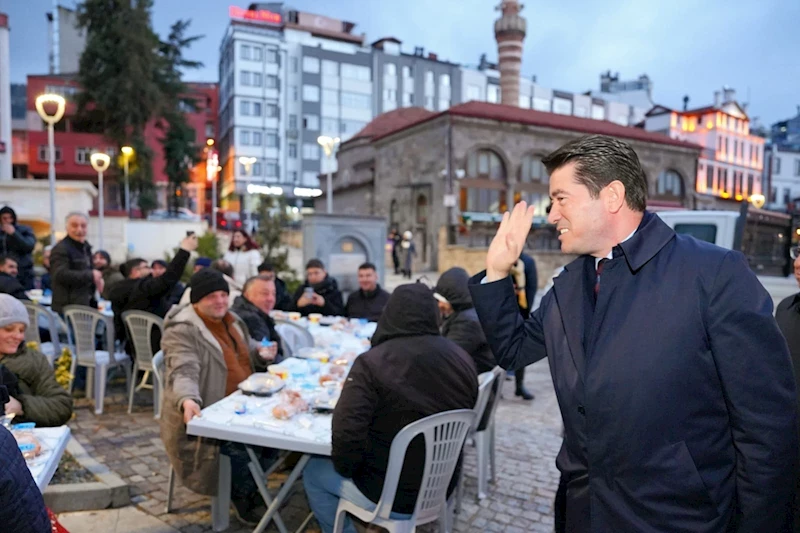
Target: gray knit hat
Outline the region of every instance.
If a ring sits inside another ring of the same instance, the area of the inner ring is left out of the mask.
[[[0,327],[4,327],[16,323],[23,323],[27,327],[29,327],[29,318],[27,310],[22,302],[10,295],[6,294],[0,294]]]

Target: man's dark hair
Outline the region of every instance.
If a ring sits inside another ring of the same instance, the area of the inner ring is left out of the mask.
[[[157,265],[161,266],[163,268],[167,268],[168,265],[166,261],[160,259],[156,259],[158,260],[154,260],[151,264],[151,267],[155,267]]]
[[[142,258],[135,258],[127,261],[120,266],[119,270],[123,277],[128,278],[134,269],[138,267],[143,263],[147,264],[146,260]]]
[[[307,270],[313,268],[318,268],[324,270],[325,270],[325,267],[322,261],[316,258],[312,258],[314,259],[309,260],[306,265],[305,268]]]
[[[274,278],[259,275],[250,278],[246,281],[242,289],[242,294],[245,294],[251,286],[255,283],[259,281],[270,282],[274,282]]]
[[[275,270],[274,266],[270,261],[266,260],[260,264],[257,268],[257,270],[259,274],[263,272],[275,272]]]
[[[575,163],[575,177],[577,182],[587,187],[592,198],[597,198],[601,190],[613,181],[618,180],[625,186],[625,201],[632,210],[642,212],[646,209],[647,189],[646,176],[636,153],[629,144],[613,137],[601,135],[589,135],[571,141],[541,159],[549,174],[570,163]]]
[[[18,263],[17,259],[13,256],[5,254],[0,254],[0,266],[4,266],[6,262],[6,261],[10,260],[13,261],[18,264]]]
[[[233,277],[234,273],[233,266],[227,261],[223,259],[217,259],[211,263],[210,268],[230,277]]]
[[[374,264],[369,262],[365,262],[358,267],[358,270],[368,270],[370,269],[374,271],[378,271],[377,270]]]

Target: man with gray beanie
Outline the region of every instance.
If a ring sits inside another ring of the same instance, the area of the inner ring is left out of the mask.
[[[167,315],[161,345],[164,355],[166,374],[163,409],[160,422],[162,438],[170,461],[180,482],[188,488],[201,494],[214,495],[216,490],[220,452],[230,457],[233,475],[231,498],[237,517],[245,523],[255,525],[260,518],[258,491],[248,469],[249,458],[243,447],[235,444],[189,438],[186,433],[186,424],[194,417],[200,415],[201,407],[207,407],[236,391],[238,385],[254,372],[266,370],[269,348],[257,348],[257,343],[252,343],[246,326],[241,319],[229,311],[229,287],[221,272],[206,267],[192,275],[190,303],[173,307]]]

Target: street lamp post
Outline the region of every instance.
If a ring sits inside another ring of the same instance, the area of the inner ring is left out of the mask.
[[[212,230],[216,233],[217,227],[217,190],[216,177],[219,170],[218,163],[218,153],[212,148],[214,144],[214,140],[209,138],[206,142],[206,168],[207,180],[210,184],[212,192],[211,207]]]
[[[103,242],[104,210],[104,196],[103,173],[110,165],[110,157],[104,153],[93,153],[90,157],[91,164],[94,170],[98,172],[99,207],[98,230],[98,244],[100,249],[104,249]]]
[[[130,204],[129,169],[129,161],[134,152],[133,148],[129,146],[124,146],[120,148],[123,155],[125,190],[125,210],[129,219],[131,215]]]
[[[336,147],[340,141],[339,137],[319,136],[317,140],[318,144],[320,144],[329,160],[329,165],[326,182],[327,194],[326,198],[327,212],[329,214],[333,213],[332,169],[332,165],[331,163],[333,154]]]
[[[44,94],[37,97],[35,103],[36,110],[43,121],[47,123],[48,127],[48,144],[49,148],[48,157],[48,176],[50,192],[50,221],[51,245],[56,245],[55,228],[55,179],[56,181],[55,169],[54,125],[62,118],[65,112],[66,101],[62,96],[54,94]],[[47,104],[56,104],[56,112],[52,115],[48,115],[43,107]]]

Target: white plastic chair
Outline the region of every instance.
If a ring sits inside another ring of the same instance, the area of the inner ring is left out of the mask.
[[[23,301],[29,316],[30,327],[27,328],[25,338],[26,342],[35,342],[39,345],[39,349],[46,357],[51,367],[61,354],[61,345],[59,339],[58,321],[55,314],[48,308],[40,304],[29,301]],[[52,341],[42,344],[39,329],[40,324],[39,317],[43,315],[47,318],[48,328]]]
[[[113,321],[95,309],[89,307],[76,305],[69,305],[64,307],[63,313],[73,332],[75,347],[70,372],[73,377],[70,381],[69,389],[71,394],[77,366],[87,367],[87,396],[89,396],[90,384],[94,385],[95,403],[95,414],[102,414],[106,390],[108,369],[122,366],[126,375],[126,384],[128,388],[132,387],[131,376],[131,361],[127,354],[115,351],[115,333]],[[98,350],[95,347],[97,327],[102,322],[105,326],[105,340],[106,350]]]
[[[128,340],[132,343],[135,355],[132,374],[134,384],[138,376],[138,372],[142,369],[145,373],[139,385],[130,388],[129,395],[128,414],[132,412],[134,393],[143,388],[150,388],[147,383],[150,372],[154,370],[154,355],[151,340],[152,328],[158,328],[163,335],[163,319],[154,314],[143,311],[133,310],[122,313],[122,318],[128,333]],[[157,385],[153,387],[153,397],[155,418],[160,418],[159,389]]]
[[[488,415],[487,421],[484,427],[480,427],[481,420],[477,421],[478,427],[473,436],[476,449],[478,473],[478,488],[477,499],[482,501],[486,496],[489,481],[494,482],[496,475],[495,442],[495,414],[500,402],[500,392],[504,379],[505,371],[499,366],[492,369],[495,377],[492,389],[494,395],[490,394],[485,410]]]
[[[475,414],[475,420],[469,430],[469,437],[476,441],[476,434],[491,397],[497,381],[497,375],[493,369],[478,376],[478,399],[475,403],[475,408],[472,410]],[[458,487],[456,491],[456,513],[461,512],[461,502],[464,496],[464,469],[462,468],[458,475]],[[478,492],[486,484],[485,480],[481,473],[485,473],[486,469],[484,463],[479,454],[478,459]],[[481,483],[483,479],[483,486]]]
[[[464,444],[467,433],[475,418],[474,410],[464,409],[444,412],[424,418],[405,427],[393,439],[382,492],[379,502],[373,511],[368,511],[349,501],[340,498],[333,533],[342,533],[347,513],[351,514],[366,522],[382,527],[392,533],[411,533],[420,525],[439,520],[442,529],[447,530],[450,523],[446,494]],[[413,514],[408,520],[398,520],[390,518],[407,449],[414,438],[421,434],[425,437],[425,461],[419,493]]]
[[[275,320],[275,329],[283,341],[282,345],[285,353],[283,357],[290,357],[297,353],[299,349],[306,347],[313,347],[315,343],[313,337],[309,331],[301,326],[293,322],[284,320]]]
[[[158,392],[157,399],[158,411],[156,418],[160,418],[164,397],[163,390],[164,392],[165,367],[163,351],[159,350],[152,358],[152,368],[155,379],[155,385]],[[166,503],[166,513],[171,513],[175,482],[174,468],[170,465],[168,479],[168,483]]]

